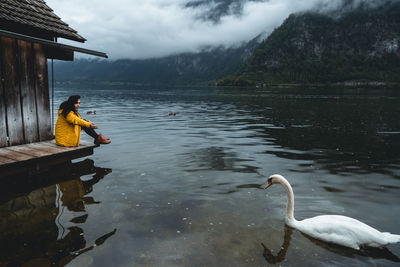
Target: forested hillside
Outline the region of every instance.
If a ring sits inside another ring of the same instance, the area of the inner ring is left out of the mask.
[[[378,7],[364,6],[343,13],[327,14],[312,12],[290,15],[281,26],[275,29],[269,37],[260,44],[239,73],[233,76],[220,80],[219,85],[267,84],[276,83],[317,83],[354,81],[371,82],[400,82],[400,1],[387,1]]]
[[[110,81],[127,82],[141,84],[207,84],[232,73],[236,73],[243,65],[246,60],[250,57],[260,41],[258,37],[249,42],[238,46],[229,48],[222,47],[205,49],[198,53],[185,53],[161,58],[138,60],[123,59],[114,61],[106,60],[99,60],[77,59],[71,62],[56,61],[55,65],[55,79],[58,81],[86,82],[97,81],[95,82]]]
[[[116,60],[97,60],[77,59],[72,62],[55,62],[55,77],[57,81],[90,82],[127,82],[139,84],[180,84],[187,85],[214,84],[217,80],[219,85],[232,85],[241,86],[288,83],[333,83],[356,82],[400,83],[400,0],[375,1],[373,5],[366,1],[354,6],[354,1],[350,0],[339,9],[326,12],[315,10],[291,15],[263,41],[259,37],[235,47],[213,47],[205,48],[197,53],[184,53],[161,58],[137,60],[124,59]],[[203,19],[217,23],[229,3],[234,3],[235,9],[240,15],[242,3],[238,0],[233,1],[219,0],[216,8],[205,14]],[[188,2],[187,8],[197,7],[209,2],[209,0]]]

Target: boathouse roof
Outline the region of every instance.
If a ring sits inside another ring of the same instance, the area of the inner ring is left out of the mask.
[[[63,22],[43,0],[0,0],[0,28],[4,30],[49,40],[53,40],[55,36],[85,43],[86,39],[79,35],[76,30],[72,29],[67,23]]]

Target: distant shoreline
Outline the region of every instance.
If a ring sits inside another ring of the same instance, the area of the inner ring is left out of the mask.
[[[301,90],[304,89],[320,89],[324,88],[339,89],[353,89],[368,90],[372,89],[381,90],[389,89],[394,90],[400,90],[400,83],[386,82],[374,82],[352,81],[336,83],[285,83],[267,84],[267,83],[248,86],[222,85],[217,85],[213,82],[203,83],[189,83],[185,84],[161,83],[147,83],[128,81],[92,81],[83,80],[79,81],[70,80],[66,81],[55,81],[55,86],[70,85],[76,86],[79,85],[90,85],[113,86],[131,86],[146,87],[150,86],[177,87],[207,87],[230,88],[252,88],[263,89],[261,88],[270,89],[288,89],[292,90],[297,89]]]

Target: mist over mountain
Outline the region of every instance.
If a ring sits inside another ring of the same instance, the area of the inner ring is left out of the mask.
[[[258,46],[239,74],[224,79],[219,82],[220,85],[250,84],[289,83],[316,83],[357,81],[374,82],[400,82],[400,1],[385,1],[378,5],[366,4],[358,5],[356,9],[350,5],[344,12],[332,12],[324,14],[313,12],[305,12],[290,15],[281,26],[274,30],[269,37]]]
[[[107,60],[99,60],[77,59],[71,62],[55,61],[55,80],[61,82],[66,81],[79,82],[83,81],[88,82],[101,82],[110,81],[127,82],[140,84],[213,84],[218,79],[227,75],[237,72],[251,55],[254,50],[261,41],[260,35],[249,42],[235,47],[228,48],[222,47],[210,48],[204,48],[202,52],[196,53],[184,53],[161,58],[137,60],[123,59],[113,61]]]
[[[199,19],[211,21],[216,23],[220,22],[222,17],[229,15],[240,16],[243,12],[243,8],[245,3],[250,2],[264,2],[261,0],[246,0],[248,1],[240,0],[194,0],[186,3],[185,6],[186,8],[195,9],[201,9],[204,11],[196,17]]]
[[[159,58],[145,59],[96,60],[78,59],[72,62],[55,62],[55,77],[57,81],[109,81],[128,82],[140,84],[214,84],[218,80],[220,85],[246,85],[280,83],[321,83],[354,81],[399,82],[400,76],[400,1],[380,1],[344,0],[331,2],[321,1],[310,10],[292,14],[264,40],[262,33],[252,40],[233,47],[219,46],[203,47],[200,52],[182,53]],[[194,0],[186,3],[185,8],[196,9],[200,19],[217,24],[228,14],[242,15],[244,4],[250,1],[232,0]]]
[[[135,0],[118,0],[110,1],[102,0],[92,1],[70,0],[48,0],[46,1],[63,20],[88,40],[84,43],[85,48],[106,52],[111,60],[124,59],[140,59],[157,58],[184,53],[193,53],[202,52],[205,47],[218,47],[223,46],[228,48],[249,41],[256,36],[264,32],[266,37],[287,18],[290,14],[310,10],[318,12],[329,12],[333,10],[340,10],[350,7],[355,7],[363,3],[373,3],[378,1],[368,0],[255,0],[151,0],[147,1]],[[86,56],[78,54],[76,58],[81,58]],[[67,40],[58,40],[63,43]]]

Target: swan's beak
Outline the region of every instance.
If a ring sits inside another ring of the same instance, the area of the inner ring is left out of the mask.
[[[272,182],[269,181],[265,187],[265,189],[266,189],[272,185]]]

